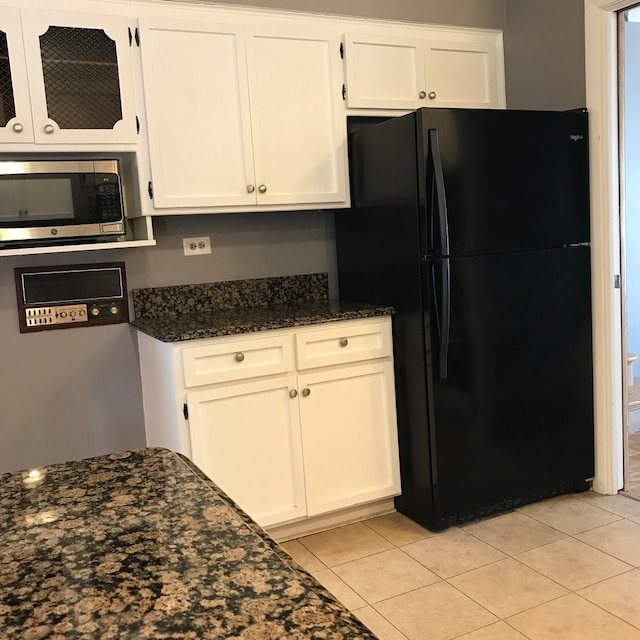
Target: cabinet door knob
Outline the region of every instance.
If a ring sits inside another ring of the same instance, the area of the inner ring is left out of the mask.
[[[54,132],[55,130],[54,126],[51,124],[46,124],[44,127],[44,132],[48,134],[50,134]]]
[[[348,339],[346,338],[341,338],[340,341],[340,346],[345,347],[348,345]]]
[[[295,398],[298,394],[297,390],[295,389],[291,389],[289,393],[289,395],[291,398]]]
[[[267,189],[266,185],[260,185],[258,189],[260,193],[266,193]]]
[[[302,394],[304,397],[308,397],[310,395],[311,391],[309,388],[304,388],[302,392]]]
[[[430,91],[428,95],[429,99],[433,100],[434,99],[438,96],[437,95],[435,91]]]
[[[240,353],[237,353],[235,357],[236,361],[241,362],[245,359],[245,357],[243,353],[239,352]]]
[[[419,94],[419,98],[422,99],[426,98],[427,95],[425,91],[420,91]]]
[[[253,184],[249,184],[248,186],[247,184],[247,191],[248,193],[252,193],[255,191],[255,187]]]
[[[15,123],[12,128],[14,132],[18,133],[22,132],[24,127],[23,126],[21,123]]]

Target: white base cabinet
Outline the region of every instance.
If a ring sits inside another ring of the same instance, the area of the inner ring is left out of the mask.
[[[267,527],[328,513],[398,495],[400,491],[390,317],[337,322],[184,343],[166,344],[139,332],[138,337],[148,446],[164,446],[187,455],[258,523]]]

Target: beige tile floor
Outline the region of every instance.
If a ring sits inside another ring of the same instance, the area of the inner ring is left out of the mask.
[[[283,548],[383,640],[640,640],[640,502],[621,496],[600,496],[591,492],[560,497],[526,506],[509,513],[438,533],[429,532],[397,512],[283,543]]]
[[[629,466],[629,485],[626,489],[628,494],[637,499],[640,500],[640,433],[630,433],[628,437],[628,459],[627,463]]]

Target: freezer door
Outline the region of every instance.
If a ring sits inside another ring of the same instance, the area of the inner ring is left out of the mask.
[[[487,506],[565,491],[571,485],[594,476],[594,440],[589,247],[570,248],[450,259],[450,323],[448,340],[444,346],[436,323],[431,322],[433,353],[428,357],[433,364],[441,362],[442,349],[446,347],[446,366],[432,366],[430,378],[430,424],[435,444],[434,497],[436,520],[464,514],[482,514]],[[440,261],[430,263],[434,282],[439,282]]]
[[[425,170],[425,187],[421,189],[425,254],[454,256],[537,248],[550,248],[589,241],[589,205],[587,113],[578,112],[518,111],[450,109],[422,109],[406,118],[416,118]],[[442,235],[443,196],[446,203],[449,248],[443,246]]]

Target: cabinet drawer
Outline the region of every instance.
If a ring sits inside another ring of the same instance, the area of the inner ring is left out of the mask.
[[[287,372],[293,370],[293,347],[291,334],[272,337],[241,340],[205,346],[182,349],[182,354],[185,388]]]
[[[320,330],[296,334],[295,338],[298,370],[301,370],[391,356],[392,350],[390,322],[386,321],[343,326],[342,325]]]

